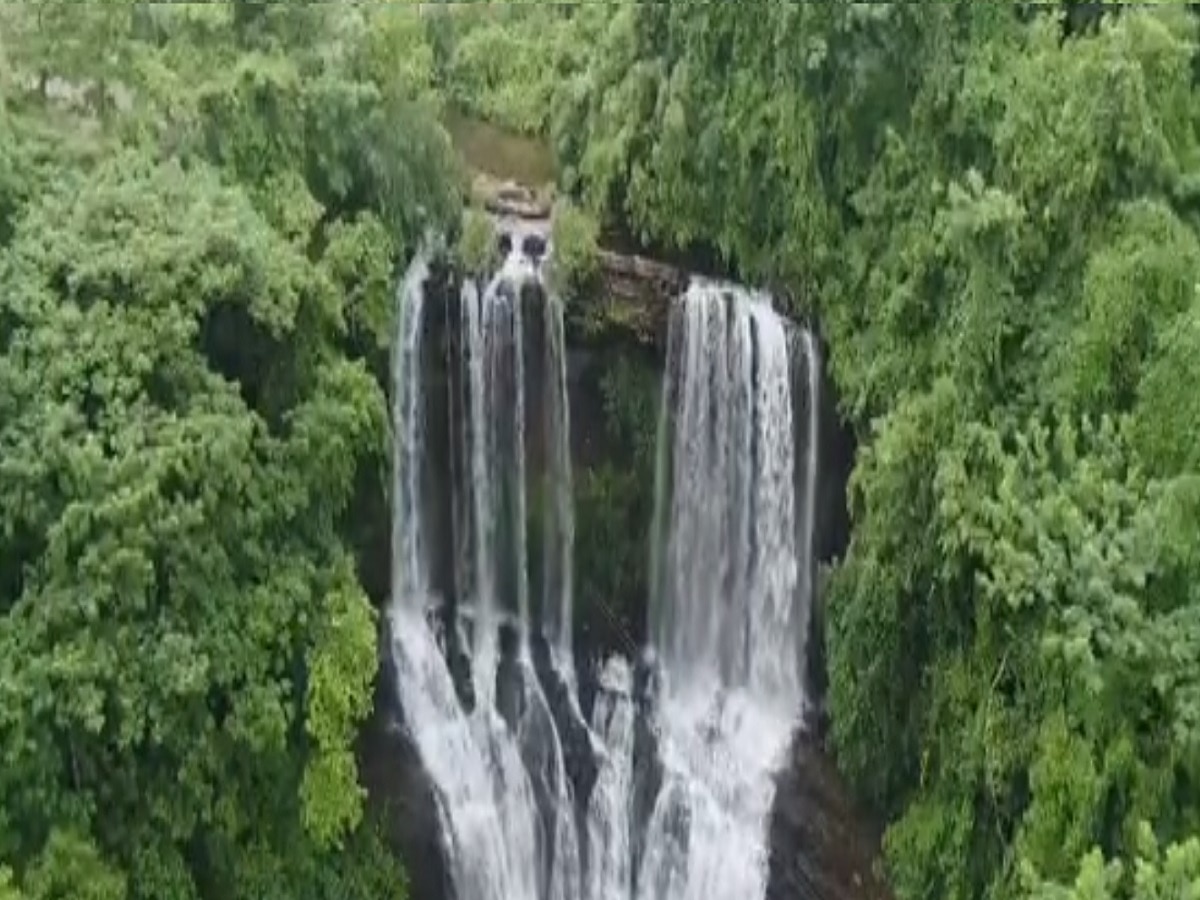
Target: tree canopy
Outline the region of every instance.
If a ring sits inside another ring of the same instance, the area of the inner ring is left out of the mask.
[[[1183,4],[1108,10],[998,4],[668,4],[628,4],[615,10],[587,65],[557,92],[551,128],[567,190],[649,242],[679,248],[712,248],[735,275],[777,287],[822,326],[844,415],[858,436],[849,551],[829,575],[826,596],[833,750],[859,792],[890,823],[884,848],[888,873],[900,897],[1195,896],[1198,883],[1200,617],[1195,392],[1198,244],[1197,18]]]
[[[376,610],[364,589],[357,509],[388,492],[390,425],[382,384],[392,329],[394,273],[428,228],[444,230],[458,212],[460,178],[432,100],[432,52],[420,23],[406,11],[281,5],[174,7],[118,3],[81,8],[5,7],[0,64],[0,616],[0,896],[7,898],[373,898],[403,891],[403,875],[365,816],[353,745],[370,705],[376,666]]]
[[[456,229],[464,181],[437,113],[442,103],[554,142],[562,193],[604,222],[653,246],[717,256],[734,276],[771,287],[820,327],[844,418],[857,437],[850,548],[825,576],[831,749],[861,799],[886,821],[885,869],[901,899],[1143,900],[1200,897],[1200,304],[1200,21],[1188,4],[768,3],[481,4],[418,16],[412,4],[252,4],[6,4],[0,15],[0,900],[397,897],[405,879],[366,812],[352,747],[375,680],[377,595],[366,567],[368,515],[388,494],[389,421],[385,390],[396,271],[426,232]],[[603,383],[608,421],[624,458],[580,478],[580,596],[625,601],[642,578],[626,537],[645,533],[653,379],[639,366],[617,365]],[[559,221],[561,231],[589,261],[596,230],[585,216]],[[484,228],[460,245],[486,251]]]

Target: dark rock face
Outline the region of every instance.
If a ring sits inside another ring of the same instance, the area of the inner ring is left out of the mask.
[[[382,823],[386,839],[393,850],[406,863],[411,897],[415,900],[456,900],[441,837],[437,797],[421,763],[417,750],[404,730],[402,717],[395,691],[395,671],[391,661],[386,624],[380,639],[380,673],[376,682],[373,713],[359,738],[358,757],[362,780],[368,791],[368,812],[375,821]]]
[[[643,654],[634,672],[633,696],[636,708],[633,754],[634,759],[632,816],[633,820],[633,834],[632,859],[635,878],[645,852],[645,838],[656,800],[664,781],[664,770],[659,752],[657,736],[654,726],[654,708],[657,698],[657,672],[652,661]]]
[[[876,853],[880,837],[864,826],[865,819],[850,805],[848,789],[840,778],[833,763],[810,735],[800,734],[794,742],[788,765],[778,778],[769,834],[769,875],[766,900],[890,900],[891,894],[876,872]]]
[[[586,808],[586,800],[590,795],[598,774],[599,762],[593,750],[588,728],[577,705],[573,702],[568,685],[552,664],[548,645],[541,636],[536,636],[532,642],[532,653],[535,670],[555,724],[563,752],[567,777],[571,781],[577,806],[576,815],[582,821]]]
[[[826,342],[819,338],[818,343],[824,368],[819,413],[819,441],[818,454],[820,477],[817,482],[814,534],[814,558],[821,564],[827,564],[841,558],[849,545],[849,525],[847,487],[853,466],[856,447],[852,432],[839,416],[837,390],[828,374],[830,350]],[[825,643],[825,611],[823,593],[818,590],[814,597],[808,633],[806,677],[811,696],[817,697],[822,720],[824,716],[824,699],[828,682]],[[820,325],[816,322],[812,328],[819,337]]]
[[[523,237],[521,244],[522,253],[532,259],[539,260],[545,256],[548,243],[546,236],[538,234],[529,234]]]
[[[496,709],[512,731],[516,731],[521,719],[525,715],[526,703],[524,677],[517,659],[518,635],[511,625],[506,623],[500,627],[500,656],[495,676]]]

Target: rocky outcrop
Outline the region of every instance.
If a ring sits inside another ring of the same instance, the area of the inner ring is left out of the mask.
[[[507,179],[498,179],[484,173],[475,173],[471,188],[472,199],[493,215],[526,220],[549,220],[552,209],[551,192],[547,189],[538,190]]]
[[[689,275],[686,271],[671,264],[633,253],[601,247],[597,257],[598,271],[594,287],[584,297],[574,298],[567,312],[567,333],[578,343],[610,343],[614,340],[628,340],[655,347],[661,352],[665,347],[670,305],[686,287]],[[548,192],[477,173],[472,186],[472,198],[492,215],[501,254],[506,254],[511,246],[522,244],[530,256],[542,257],[549,237],[553,202]]]
[[[865,825],[867,819],[849,800],[850,794],[833,763],[810,733],[802,733],[795,739],[789,761],[778,778],[770,829],[768,900],[891,900],[891,893],[879,875],[877,857],[880,836]]]
[[[405,862],[411,896],[417,900],[455,900],[442,840],[436,795],[422,765],[416,748],[404,729],[402,715],[395,692],[395,672],[389,649],[390,640],[386,625],[381,631],[379,652],[380,668],[376,684],[372,716],[359,736],[358,761],[362,782],[367,787],[368,809],[373,821],[380,823],[389,846]]]
[[[598,255],[597,289],[587,297],[576,301],[568,311],[568,327],[584,341],[607,342],[625,340],[651,347],[659,354],[665,354],[670,306],[686,287],[688,274],[674,266],[641,256],[602,249]]]

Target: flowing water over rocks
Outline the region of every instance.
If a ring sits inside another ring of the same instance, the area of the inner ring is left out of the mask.
[[[777,776],[805,712],[805,638],[813,595],[813,498],[817,489],[819,356],[812,336],[777,316],[765,295],[696,278],[672,311],[660,433],[649,648],[640,660],[611,659],[604,668],[588,723],[579,707],[571,649],[573,522],[563,310],[541,283],[546,237],[519,223],[507,232],[505,263],[486,286],[467,281],[445,309],[433,309],[424,296],[429,267],[418,257],[403,284],[395,367],[396,484],[390,660],[405,728],[431,781],[452,893],[459,900],[746,900],[765,896],[768,882],[768,834]],[[430,413],[437,402],[449,409],[445,422]]]
[[[600,689],[594,705],[592,725],[603,744],[603,757],[587,810],[588,865],[585,900],[627,900],[632,886],[632,821],[630,809],[633,792],[633,766],[635,713],[632,695],[632,677],[627,662],[617,657],[609,661],[600,677]]]
[[[767,829],[777,771],[805,706],[803,653],[812,593],[812,517],[806,509],[817,461],[811,453],[797,461],[796,446],[816,447],[815,436],[797,428],[792,360],[795,341],[800,343],[799,362],[812,374],[818,363],[810,341],[793,333],[771,309],[767,296],[696,279],[673,315],[660,440],[658,518],[652,638],[662,679],[657,711],[665,779],[651,818],[637,889],[640,900],[692,900],[764,896],[767,880]]]
[[[579,897],[581,873],[572,794],[556,725],[532,662],[526,535],[525,286],[538,280],[540,263],[517,246],[483,292],[470,282],[463,285],[448,388],[465,424],[451,442],[452,465],[468,476],[451,479],[454,597],[440,596],[434,587],[428,491],[431,481],[425,383],[427,364],[426,262],[419,257],[403,282],[396,362],[395,415],[397,430],[393,595],[390,628],[397,692],[407,728],[433,784],[453,889],[461,900],[574,900]],[[570,524],[553,527],[556,581],[570,551]],[[569,489],[569,472],[557,472],[549,503],[551,515],[570,517],[561,495]],[[565,401],[552,401],[552,439],[565,421]],[[546,319],[558,318],[559,328],[548,353],[561,346],[561,313],[548,309]],[[554,447],[552,469],[562,465],[567,454]]]

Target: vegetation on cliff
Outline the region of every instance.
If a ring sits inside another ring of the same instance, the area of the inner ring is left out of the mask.
[[[552,252],[547,277],[549,288],[560,296],[567,298],[595,290],[595,282],[599,272],[599,229],[597,221],[586,212],[567,202],[560,202],[554,207],[551,236]]]
[[[645,608],[650,589],[650,541],[653,515],[657,428],[662,385],[658,371],[644,356],[618,348],[605,356],[599,388],[603,403],[604,457],[577,472],[575,489],[577,631],[592,648],[611,648],[634,657],[645,638]]]
[[[485,277],[494,270],[499,261],[498,235],[492,218],[482,209],[472,207],[464,211],[459,236],[454,249],[455,264],[464,272],[474,277]]]
[[[396,270],[428,228],[454,231],[462,182],[435,108],[443,99],[512,128],[553,138],[565,192],[601,221],[673,249],[713,251],[744,279],[781,286],[822,323],[845,416],[859,437],[850,550],[829,575],[826,618],[834,751],[859,793],[887,819],[886,869],[901,898],[1148,898],[1194,896],[1200,873],[1200,373],[1200,104],[1196,95],[1200,24],[1183,4],[1095,16],[1096,5],[783,3],[496,4],[425,18],[399,6],[240,4],[199,6],[129,3],[0,7],[0,899],[396,896],[404,879],[365,816],[352,746],[374,679],[376,594],[363,562],[387,492],[389,426],[384,392]],[[643,594],[656,382],[631,362],[610,371],[604,389],[615,459],[580,474],[578,564],[582,616]],[[582,216],[564,219],[586,274],[596,229]],[[487,250],[481,223],[467,223],[465,249]]]
[[[352,745],[369,705],[376,664],[376,613],[360,578],[362,512],[388,495],[390,425],[381,381],[392,331],[394,270],[427,226],[444,228],[461,203],[447,140],[430,107],[434,59],[420,22],[408,12],[240,4],[191,7],[121,4],[0,10],[0,499],[0,896],[7,898],[371,898],[402,895],[404,878],[365,816]]]
[[[568,14],[551,10],[508,19],[506,41],[523,46],[553,32],[556,59],[587,49],[587,62],[555,90],[547,123],[522,122],[489,100],[472,108],[553,137],[564,189],[597,214],[657,245],[713,251],[744,279],[782,286],[822,322],[845,415],[862,447],[852,482],[853,537],[846,558],[830,573],[827,612],[834,750],[862,796],[888,819],[885,864],[901,897],[1190,897],[1200,875],[1200,542],[1200,411],[1193,386],[1200,375],[1198,18],[1183,4],[1100,11],[1102,4],[654,4],[613,6],[602,29],[580,30]],[[518,95],[523,71],[496,71],[482,96]]]

